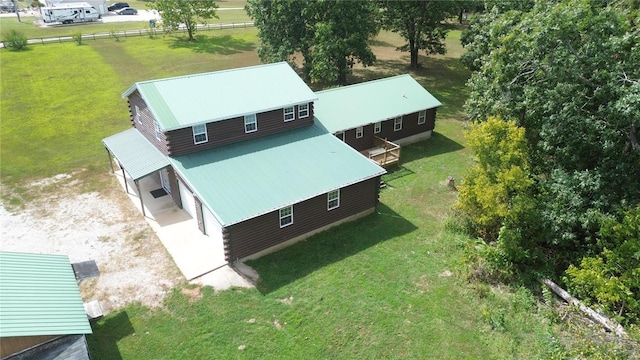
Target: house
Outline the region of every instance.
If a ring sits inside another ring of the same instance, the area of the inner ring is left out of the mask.
[[[4,252],[0,252],[0,359],[89,359],[85,335],[92,333],[72,267],[67,256]]]
[[[122,95],[128,99],[133,128],[104,139],[104,146],[138,187],[140,179],[150,176],[156,177],[175,203],[196,219],[200,231],[222,246],[227,262],[255,258],[307,237],[326,228],[367,215],[374,211],[377,204],[380,178],[386,171],[328,132],[314,115],[314,103],[317,97],[286,62],[136,83]]]
[[[400,147],[429,138],[435,126],[436,109],[442,104],[409,75],[401,75],[368,82],[316,92],[317,100],[314,104],[315,116],[320,120],[327,130],[369,158],[384,166],[397,163],[400,157]]]

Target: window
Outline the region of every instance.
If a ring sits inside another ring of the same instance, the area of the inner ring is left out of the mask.
[[[374,125],[374,133],[376,133],[376,134],[381,132],[381,122],[376,122]]]
[[[339,207],[340,203],[340,189],[329,192],[327,195],[328,206],[328,210],[331,210]]]
[[[401,116],[399,116],[394,119],[394,131],[398,131],[402,129],[402,123],[403,117]]]
[[[356,138],[362,138],[363,136],[363,127],[357,127],[356,130]]]
[[[295,116],[294,107],[288,107],[283,109],[284,113],[284,120],[285,122],[290,121],[295,119]]]
[[[157,139],[158,140],[162,140],[162,133],[160,129],[159,125],[157,121],[154,121],[154,127],[155,135]]]
[[[418,124],[424,124],[426,121],[426,110],[423,110],[418,113]]]
[[[249,133],[257,131],[257,125],[256,114],[253,114],[249,115],[245,115],[244,117],[245,133]]]
[[[290,225],[293,224],[293,206],[289,206],[279,210],[280,224],[280,228],[282,228]]]
[[[307,104],[300,104],[302,105],[298,105],[298,117],[301,118],[305,118],[309,116],[309,105]]]
[[[135,119],[136,119],[138,123],[142,123],[142,120],[140,110],[138,106],[136,104],[135,109]]]
[[[344,132],[337,132],[335,135],[337,138],[344,142],[345,140]]]
[[[194,144],[199,144],[204,143],[208,141],[208,138],[206,130],[206,124],[200,124],[202,125],[197,125],[192,127],[194,142]]]

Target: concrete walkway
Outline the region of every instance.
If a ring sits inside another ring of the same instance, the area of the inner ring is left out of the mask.
[[[177,207],[169,194],[154,199],[150,192],[162,188],[157,173],[138,180],[145,211],[145,219],[154,231],[186,279],[192,283],[211,286],[218,290],[227,289],[231,287],[252,287],[257,279],[257,273],[243,263],[235,267],[241,269],[243,276],[226,263],[222,240],[216,241],[199,231],[196,220],[191,217],[187,212]],[[114,174],[134,205],[142,215],[140,198],[133,180],[126,175],[127,188],[121,171],[116,171]]]

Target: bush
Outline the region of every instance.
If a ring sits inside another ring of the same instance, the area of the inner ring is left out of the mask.
[[[12,50],[24,50],[27,46],[27,37],[22,33],[15,30],[11,30],[3,41],[5,46],[6,47]]]
[[[110,28],[110,37],[114,39],[117,42],[121,41],[120,40],[120,35],[117,29],[116,28],[112,28],[111,30]]]
[[[72,35],[72,37],[77,44],[78,45],[82,45],[82,40],[83,40],[81,32],[74,32]]]

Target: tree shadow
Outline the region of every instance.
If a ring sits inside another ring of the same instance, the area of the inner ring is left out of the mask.
[[[456,141],[449,138],[437,132],[433,132],[431,138],[423,141],[408,145],[402,147],[401,162],[404,163],[425,158],[458,151],[464,149],[464,146]]]
[[[315,235],[294,245],[259,259],[248,262],[260,275],[260,280],[256,287],[261,293],[268,294],[309,274],[328,265],[342,260],[380,243],[408,233],[418,229],[415,225],[403,218],[381,202],[377,207],[376,212],[361,219],[341,225]]]
[[[187,36],[182,36],[174,37],[173,42],[168,46],[173,49],[180,48],[190,49],[193,51],[199,53],[203,53],[227,55],[231,55],[243,52],[255,50],[255,44],[251,42],[228,35],[218,36],[196,35],[194,41],[189,41]]]
[[[122,358],[117,343],[122,339],[135,333],[133,326],[126,311],[120,311],[114,315],[110,315],[92,324],[93,335],[87,335],[87,342],[90,354],[92,359],[106,359],[121,360]]]

